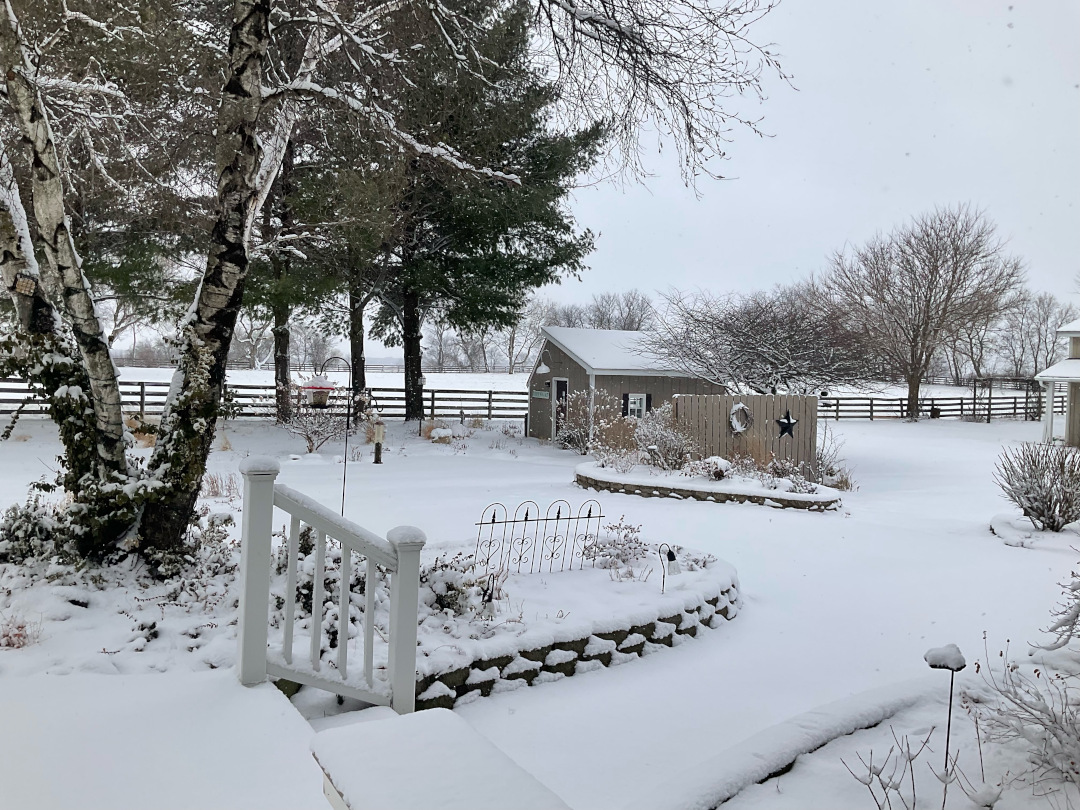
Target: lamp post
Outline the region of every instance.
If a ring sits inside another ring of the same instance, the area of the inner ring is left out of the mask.
[[[663,543],[658,546],[658,554],[661,560],[662,580],[662,594],[666,593],[666,577],[668,574],[675,575],[681,573],[681,568],[676,558],[675,553],[668,543]]]

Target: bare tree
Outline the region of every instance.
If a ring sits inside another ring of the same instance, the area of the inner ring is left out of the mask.
[[[859,333],[845,328],[813,285],[808,283],[747,296],[715,296],[706,292],[688,294],[675,291],[665,296],[666,307],[644,343],[647,353],[661,364],[683,371],[735,391],[807,393],[838,384],[863,382],[873,373],[873,359]]]
[[[652,325],[655,318],[655,311],[651,300],[648,295],[636,289],[620,293],[608,292],[593,296],[590,303],[586,308],[586,322],[589,328],[609,330],[644,331]]]
[[[823,285],[851,330],[862,330],[873,339],[875,351],[907,381],[909,418],[916,418],[921,381],[948,335],[993,319],[1002,314],[1018,295],[1024,275],[1020,259],[1008,256],[994,226],[983,213],[962,205],[951,208],[938,208],[885,235],[877,235],[863,246],[835,254]]]

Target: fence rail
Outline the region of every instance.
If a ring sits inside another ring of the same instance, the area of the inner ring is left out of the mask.
[[[378,705],[389,705],[401,714],[413,711],[415,703],[417,627],[420,555],[425,542],[424,534],[411,526],[392,529],[385,539],[344,518],[302,494],[274,481],[280,467],[274,460],[253,458],[241,465],[244,485],[239,626],[239,680],[246,685],[261,683],[269,676],[283,678]],[[291,517],[286,544],[286,584],[283,596],[284,624],[281,649],[268,649],[273,510],[277,508]],[[314,568],[306,661],[294,661],[294,636],[301,525],[314,530]],[[340,544],[340,552],[336,637],[337,655],[324,670],[322,658],[327,544],[331,538]],[[376,610],[377,565],[390,573],[389,637],[385,680],[376,677],[373,658]],[[363,665],[360,673],[350,672],[349,657],[352,596],[352,555],[362,558],[366,567],[362,624]]]
[[[522,391],[427,389],[424,393],[424,412],[427,417],[499,419],[524,419],[528,413],[528,392]],[[225,385],[224,396],[229,417],[250,417],[273,418],[275,414],[275,389],[273,385],[230,384]],[[159,416],[163,411],[170,384],[156,381],[121,381],[119,385],[124,412],[146,416]],[[403,418],[405,413],[405,391],[398,388],[371,388],[373,404],[384,418]],[[14,413],[28,397],[28,388],[21,379],[0,379],[0,415]],[[22,409],[28,414],[43,414],[48,412],[48,403],[32,399]],[[344,407],[347,398],[344,390],[337,390],[331,394],[331,402]]]
[[[528,391],[488,390],[426,389],[424,393],[424,413],[430,418],[524,419],[528,416],[529,396]],[[1044,396],[1039,392],[1017,392],[1011,395],[948,397],[924,397],[919,399],[919,416],[932,418],[988,419],[1001,418],[1037,420],[1041,418]],[[907,414],[907,397],[821,397],[818,406],[818,419],[903,419]],[[275,411],[275,390],[273,385],[237,384],[226,384],[224,393],[230,417],[273,418]],[[155,417],[162,413],[169,388],[169,382],[121,381],[119,385],[125,412]],[[405,411],[405,391],[399,388],[372,388],[373,404],[384,418],[403,418]],[[14,413],[28,397],[28,388],[22,380],[0,378],[0,415]],[[47,414],[48,403],[32,399],[22,408],[25,414]],[[1065,414],[1066,393],[1059,388],[1054,403],[1054,413]],[[343,389],[332,393],[331,400],[343,406],[347,397]]]

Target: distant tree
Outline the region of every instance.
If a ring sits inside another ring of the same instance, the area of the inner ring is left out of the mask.
[[[908,418],[916,419],[921,382],[948,336],[961,330],[974,328],[1003,314],[1015,300],[1025,277],[1020,259],[1007,255],[994,226],[983,213],[963,205],[923,214],[886,235],[879,234],[860,247],[835,254],[830,272],[823,279],[824,288],[848,329],[865,333],[873,340],[874,351],[908,383]]]
[[[676,291],[666,295],[663,311],[645,340],[646,353],[664,365],[721,385],[733,391],[810,393],[832,385],[861,383],[873,375],[874,359],[859,331],[848,329],[829,307],[829,302],[809,282],[745,296],[715,296],[705,291],[691,294]]]
[[[648,295],[636,289],[620,293],[608,292],[593,296],[591,301],[586,307],[586,323],[589,328],[607,330],[644,331],[654,323],[655,312],[652,302]]]

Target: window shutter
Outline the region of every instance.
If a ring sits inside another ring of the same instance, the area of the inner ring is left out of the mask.
[[[625,392],[622,396],[622,416],[628,416],[629,410],[629,394]]]
[[[647,393],[645,396],[645,411],[647,412],[651,411],[652,407],[652,395]]]

